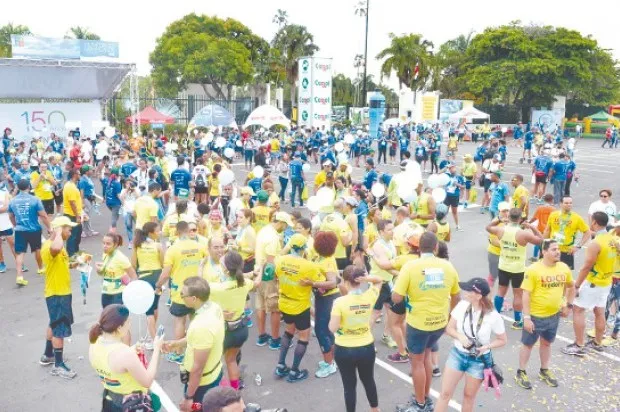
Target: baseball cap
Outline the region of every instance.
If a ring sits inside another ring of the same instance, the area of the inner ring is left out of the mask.
[[[474,292],[482,295],[483,296],[487,296],[490,292],[490,288],[488,283],[485,279],[476,277],[478,278],[473,278],[468,281],[464,282],[459,282],[460,288],[465,291]]]
[[[468,160],[473,158],[471,154],[466,154],[462,157],[467,160]]]
[[[493,174],[500,178],[502,177],[502,172],[499,170],[495,171],[494,170]]]
[[[329,159],[325,160],[322,164],[322,166],[333,165],[333,162],[330,160]]]
[[[269,196],[268,192],[264,190],[259,190],[256,195],[259,202],[265,202],[268,200]]]
[[[88,165],[83,165],[81,168],[81,173],[85,173],[91,170],[92,170],[92,166]]]
[[[243,196],[243,194],[247,194],[251,196],[255,196],[255,193],[251,187],[246,187],[248,186],[241,188],[240,192]]]
[[[506,211],[511,209],[511,207],[509,203],[507,202],[500,202],[498,206],[498,210],[501,212],[502,211]]]
[[[419,243],[422,232],[417,230],[411,230],[406,233],[405,238],[406,239],[408,244],[415,247],[419,247]]]
[[[307,243],[307,238],[301,234],[297,233],[290,238],[290,239],[288,244],[292,247],[297,248],[302,248],[306,247]]]
[[[287,223],[288,226],[294,226],[294,224],[291,217],[292,216],[285,212],[277,212],[274,217],[274,221],[278,221],[282,222]]]
[[[68,226],[73,227],[77,226],[77,223],[71,221],[68,217],[64,216],[59,216],[52,220],[51,225],[52,229],[55,229],[64,226]]]

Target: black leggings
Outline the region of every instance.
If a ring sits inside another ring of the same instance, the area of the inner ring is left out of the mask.
[[[378,398],[374,375],[375,349],[373,344],[360,347],[343,347],[335,344],[335,361],[339,369],[344,389],[344,393],[346,408],[347,412],[356,412],[356,392],[357,380],[356,369],[365,389],[366,395],[371,408],[378,408]]]
[[[378,153],[378,159],[377,163],[379,164],[381,162],[381,158],[383,155],[384,163],[388,163],[387,162],[386,158],[387,148],[379,148]]]

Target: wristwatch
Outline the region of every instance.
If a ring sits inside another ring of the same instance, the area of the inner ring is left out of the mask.
[[[193,400],[193,395],[188,395],[186,392],[184,395],[184,399],[187,400]]]

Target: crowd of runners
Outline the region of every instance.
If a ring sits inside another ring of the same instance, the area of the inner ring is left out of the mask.
[[[577,357],[616,344],[620,327],[620,227],[611,189],[602,188],[585,217],[572,211],[571,184],[579,179],[575,153],[577,140],[560,130],[552,132],[518,124],[508,137],[505,130],[484,125],[471,131],[462,126],[413,124],[388,128],[372,139],[364,130],[239,131],[214,129],[167,136],[83,135],[76,129],[67,136],[51,135],[16,144],[8,127],[3,131],[0,182],[0,236],[14,257],[18,287],[27,287],[24,253],[35,253],[38,272],[45,277],[44,293],[50,318],[41,365],[51,365],[51,374],[70,380],[77,376],[63,357],[63,344],[73,325],[71,270],[90,263],[101,280],[101,315],[90,331],[90,363],[104,386],[102,411],[136,411],[146,405],[158,411],[160,400],[149,389],[157,374],[160,356],[180,365],[184,397],[180,402],[180,410],[241,411],[244,404],[237,392],[244,386],[239,366],[244,345],[253,344],[273,351],[274,377],[294,384],[312,376],[323,380],[339,373],[345,398],[339,410],[356,411],[358,376],[372,411],[379,411],[380,399],[374,379],[376,351],[372,328],[383,328],[380,343],[394,350],[386,360],[411,365],[412,392],[397,411],[446,411],[459,382],[464,379],[462,411],[472,411],[481,385],[498,388],[504,379],[515,379],[520,388],[533,389],[527,369],[533,346],[539,341],[539,378],[551,387],[559,386],[550,357],[561,317],[573,317],[574,341],[561,351]],[[488,214],[488,277],[462,281],[450,260],[452,231],[462,231],[460,211],[480,202],[480,213]],[[132,339],[129,312],[121,300],[124,287],[138,278],[151,284],[156,295],[147,314],[147,339]],[[508,344],[501,313],[513,312],[512,328],[522,330],[517,372],[510,377],[493,362],[493,353]],[[515,149],[518,160],[531,164],[531,175],[509,175],[503,171],[509,152]],[[319,345],[323,359],[316,367],[303,362],[308,345]],[[93,230],[91,222],[102,218],[102,208],[109,209],[109,230],[103,235]],[[82,238],[101,237],[101,250],[82,250]],[[441,396],[434,402],[429,395],[432,377],[441,377]],[[172,317],[173,329],[162,337],[158,330],[161,317]],[[461,141],[472,138],[478,144],[475,153],[462,153]],[[454,342],[448,353],[439,353],[438,341],[445,335]],[[594,312],[595,330],[586,332],[586,312]],[[381,170],[381,161],[399,166],[398,174]],[[257,342],[247,342],[250,326],[258,328]],[[362,180],[353,179],[353,166],[365,168]],[[584,265],[575,268],[575,254],[584,253]],[[8,267],[0,246],[0,273]],[[319,165],[320,171],[311,179],[311,165]],[[512,288],[512,306],[504,301]]]

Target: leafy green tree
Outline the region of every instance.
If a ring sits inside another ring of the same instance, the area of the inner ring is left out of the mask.
[[[430,77],[433,64],[432,50],[433,46],[432,42],[423,39],[421,35],[417,34],[409,34],[397,37],[394,33],[390,33],[390,37],[391,41],[390,46],[381,51],[376,57],[379,60],[385,59],[381,67],[381,77],[389,77],[395,72],[399,82],[400,87],[406,86],[414,90],[426,84]],[[415,75],[415,68],[417,64],[419,68],[419,73],[417,79]]]
[[[80,26],[75,26],[70,28],[68,33],[65,36],[66,39],[95,40],[100,40],[100,36],[91,32],[88,28]]]
[[[11,46],[11,35],[32,35],[32,33],[28,27],[23,25],[16,25],[12,23],[8,23],[0,28],[0,57],[12,57]]]
[[[272,42],[272,47],[279,51],[281,60],[281,64],[285,71],[287,80],[290,86],[290,98],[293,105],[295,101],[295,85],[298,75],[298,59],[305,56],[312,56],[320,48],[314,42],[314,38],[304,25],[288,24],[279,29]]]
[[[462,85],[457,80],[463,72],[463,64],[466,59],[466,53],[473,37],[473,31],[466,35],[460,35],[456,38],[443,43],[434,57],[432,75],[432,84],[430,89],[440,91],[443,98],[451,99],[462,98],[463,89]]]
[[[270,58],[269,45],[265,40],[255,34],[246,26],[234,19],[224,19],[202,15],[190,14],[170,24],[157,42],[155,49],[150,56],[150,62],[153,67],[152,76],[156,87],[162,96],[175,96],[190,83],[200,84],[208,97],[222,99],[231,98],[233,86],[237,85],[241,86],[249,84],[257,77],[266,76],[270,66],[268,63]]]
[[[288,12],[284,10],[280,9],[277,9],[276,13],[273,18],[272,21],[273,23],[277,24],[279,28],[280,28],[288,23]]]
[[[341,105],[351,106],[355,103],[356,87],[351,79],[343,74],[339,73],[332,78],[332,97],[333,99],[332,104],[335,106],[343,106]]]

